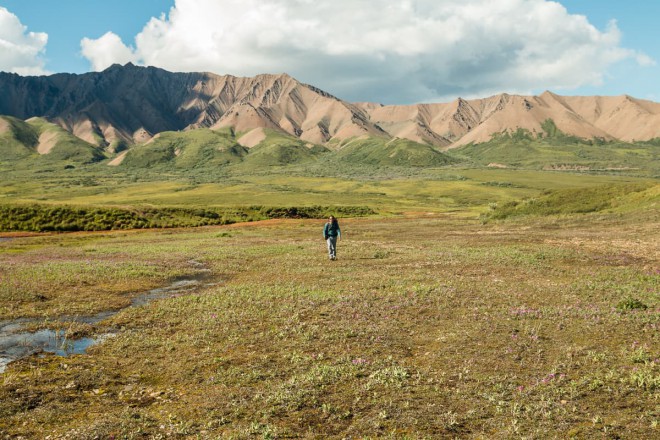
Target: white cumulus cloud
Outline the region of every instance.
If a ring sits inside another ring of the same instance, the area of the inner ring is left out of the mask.
[[[100,70],[114,63],[134,62],[175,71],[210,71],[215,73],[251,76],[256,74],[285,72],[347,100],[404,103],[440,100],[458,96],[469,97],[501,92],[526,93],[541,89],[569,89],[602,83],[609,66],[629,58],[644,66],[654,63],[647,55],[621,47],[621,33],[614,21],[604,30],[596,29],[585,16],[569,14],[560,3],[547,0],[240,0],[177,0],[168,14],[150,20],[135,38],[133,47],[126,46],[115,34],[109,33],[98,39],[83,39],[83,53],[94,69]]]
[[[17,16],[9,11],[5,7],[0,7],[0,71],[16,73],[23,75],[41,75],[47,73],[44,67],[46,62],[43,58],[48,40],[48,34],[39,32],[28,32],[27,27],[23,25]]]
[[[134,50],[124,45],[119,36],[111,32],[108,32],[99,38],[94,40],[85,37],[81,42],[81,54],[90,61],[92,65],[92,69],[99,71],[104,69],[115,63],[124,64],[131,62],[138,62],[138,57]]]

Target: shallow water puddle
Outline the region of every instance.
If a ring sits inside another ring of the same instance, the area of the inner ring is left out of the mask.
[[[53,330],[45,329],[34,332],[22,332],[6,334],[0,334],[0,365],[0,371],[3,371],[7,364],[12,361],[33,353],[39,352],[52,353],[61,356],[67,356],[73,354],[80,354],[85,352],[87,348],[97,342],[97,339],[88,337],[72,340],[65,337],[65,330]]]
[[[45,329],[34,332],[22,331],[27,325],[42,322],[44,319],[17,319],[9,321],[0,322],[0,373],[4,372],[8,363],[36,353],[50,353],[59,356],[68,356],[74,354],[84,354],[89,347],[101,341],[111,335],[104,335],[74,339],[66,339],[66,330],[57,330]],[[139,295],[133,299],[129,307],[145,305],[155,300],[194,292],[200,288],[217,284],[209,281],[209,273],[201,273],[195,277],[178,280],[167,286],[150,290]],[[90,316],[65,316],[56,318],[55,322],[74,322],[94,324],[113,316],[124,309],[106,311]]]

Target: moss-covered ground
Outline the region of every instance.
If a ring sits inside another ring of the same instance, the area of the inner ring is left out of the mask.
[[[465,438],[624,438],[651,439],[660,436],[660,239],[657,218],[612,212],[482,222],[474,216],[440,214],[340,220],[343,233],[337,261],[328,261],[321,233],[323,220],[282,220],[181,230],[84,233],[15,238],[0,242],[0,318],[92,313],[125,305],[135,293],[205,269],[214,283],[195,292],[126,309],[86,330],[88,334],[114,333],[88,350],[88,354],[65,357],[35,355],[12,363],[0,377],[0,430],[3,438],[137,438],[394,438],[398,439]]]

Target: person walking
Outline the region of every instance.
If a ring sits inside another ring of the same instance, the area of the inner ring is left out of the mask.
[[[323,231],[323,236],[327,243],[329,259],[332,260],[336,260],[336,250],[337,240],[341,238],[341,231],[337,219],[331,215],[328,221],[325,225]]]

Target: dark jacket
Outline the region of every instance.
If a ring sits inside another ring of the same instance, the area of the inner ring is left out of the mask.
[[[327,223],[326,223],[324,227],[323,234],[324,239],[327,239],[329,237],[336,237],[341,236],[341,231],[338,223],[336,222],[333,224],[329,222]]]

